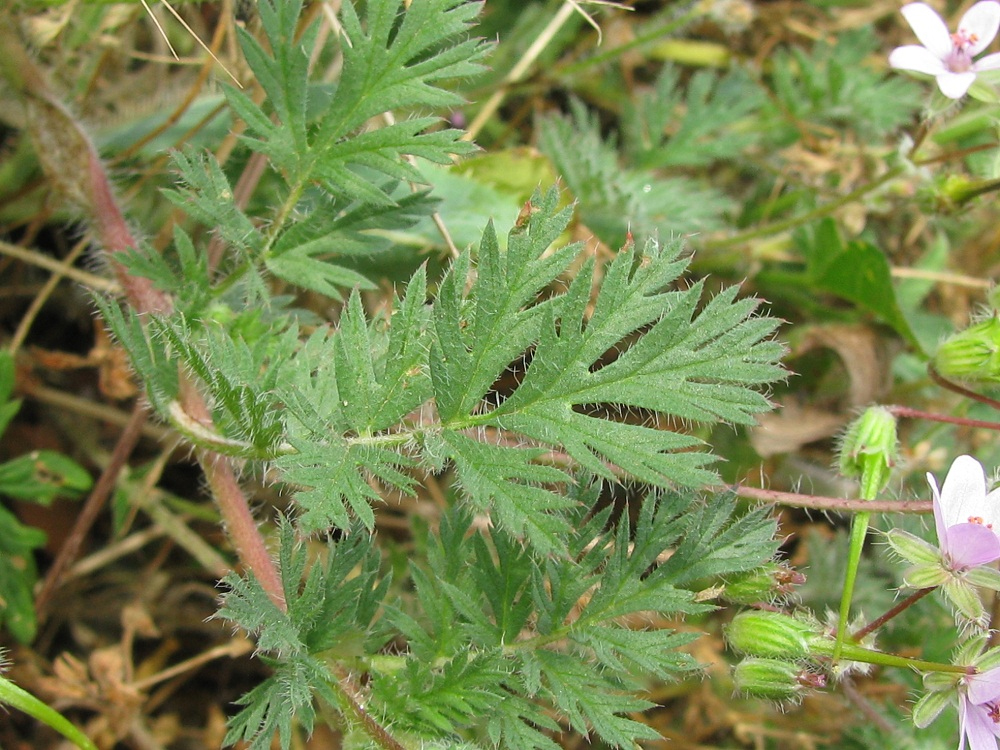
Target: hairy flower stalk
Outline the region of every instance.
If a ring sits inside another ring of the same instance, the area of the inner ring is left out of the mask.
[[[841,448],[840,467],[844,476],[859,478],[861,499],[874,500],[887,484],[898,455],[896,420],[890,411],[883,407],[872,407],[865,411],[848,429]],[[861,555],[870,519],[870,513],[862,512],[855,516],[852,523],[849,557],[839,610],[838,627],[834,660],[839,659],[846,635],[852,597]]]

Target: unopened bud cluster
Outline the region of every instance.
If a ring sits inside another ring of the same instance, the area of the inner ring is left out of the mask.
[[[731,648],[745,657],[734,668],[733,677],[736,690],[748,696],[783,702],[799,701],[807,691],[826,687],[826,676],[808,662],[814,655],[814,643],[826,639],[817,623],[808,622],[782,612],[766,611],[745,611],[736,616],[726,630],[726,640]]]

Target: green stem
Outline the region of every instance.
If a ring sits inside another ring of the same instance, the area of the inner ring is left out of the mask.
[[[43,702],[25,690],[19,687],[5,678],[0,677],[0,704],[5,704],[13,707],[39,721],[44,723],[84,750],[97,750],[96,745],[79,729],[60,714]]]
[[[866,511],[857,514],[853,519],[852,523],[848,562],[840,605],[836,643],[833,655],[834,662],[839,659],[846,635],[852,597],[864,543],[869,525],[871,513]],[[867,502],[876,498],[888,479],[888,465],[883,457],[877,454],[871,454],[860,461],[863,467],[860,480],[860,497]],[[891,437],[894,444],[896,438],[894,418],[889,415],[883,415],[892,425]],[[880,411],[876,414],[881,417],[884,413]],[[867,413],[862,419],[867,419]]]
[[[840,658],[844,643],[852,598],[862,551],[868,528],[871,514],[866,512],[855,515],[852,521],[848,563],[839,610],[838,626],[834,651],[832,657],[835,662]]]
[[[767,224],[723,239],[702,243],[705,250],[719,250],[742,244],[751,240],[780,233],[806,224],[816,219],[826,217],[842,207],[856,201],[902,174],[904,169],[901,165],[891,169],[875,180],[860,187],[829,203],[824,204],[802,214],[783,220]]]
[[[965,666],[933,662],[908,658],[864,648],[855,644],[844,643],[839,646],[842,657],[847,660],[891,667],[907,668],[927,672],[936,672],[960,674],[966,675],[975,673],[975,669]],[[833,653],[838,647],[836,643],[826,639],[818,638],[810,641],[810,650],[815,654],[833,657]]]

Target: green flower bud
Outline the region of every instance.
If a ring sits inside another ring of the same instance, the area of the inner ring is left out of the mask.
[[[808,688],[820,688],[825,686],[825,679],[823,675],[810,672],[793,663],[774,659],[750,657],[740,662],[734,667],[733,674],[734,687],[739,692],[747,696],[782,702],[797,701]]]
[[[1000,382],[1000,318],[994,316],[976,323],[946,339],[939,347],[934,358],[934,367],[941,375],[974,382],[995,383]]]
[[[813,633],[813,629],[807,624],[785,613],[765,611],[746,611],[737,615],[726,628],[725,637],[730,647],[735,651],[753,656],[783,658],[792,660],[806,657],[809,653],[807,637]]]
[[[924,688],[929,692],[954,692],[957,688],[960,677],[956,673],[933,672],[928,672],[923,675],[923,680]]]
[[[790,594],[795,586],[805,582],[805,576],[790,566],[784,563],[771,562],[755,569],[732,577],[725,583],[722,599],[732,603],[749,605],[765,602],[770,602]]]
[[[1000,573],[997,569],[984,566],[979,566],[966,570],[962,574],[966,581],[976,587],[985,588],[995,591],[1000,591]]]
[[[850,425],[843,439],[840,456],[840,470],[845,477],[860,477],[862,488],[862,498],[873,499],[885,487],[891,475],[891,469],[895,464],[898,457],[896,425],[896,418],[885,407],[871,407]]]
[[[914,565],[922,566],[927,565],[935,565],[940,567],[942,557],[939,548],[912,534],[899,529],[891,529],[885,533],[885,539],[892,550],[902,559]]]
[[[1000,647],[996,647],[987,651],[974,659],[972,663],[979,672],[985,672],[1000,667]]]
[[[976,589],[964,580],[959,578],[953,578],[941,585],[941,590],[947,598],[954,606],[959,613],[975,627],[984,627],[986,623],[986,612]]]
[[[930,692],[921,697],[914,706],[912,712],[912,719],[916,727],[921,729],[927,727],[934,721],[944,708],[952,702],[953,692],[941,691],[939,692]]]
[[[989,637],[985,634],[979,634],[971,637],[959,644],[951,658],[951,663],[958,665],[967,665],[972,664],[979,665],[978,661],[987,645],[989,641]],[[925,676],[925,686],[929,678]]]
[[[916,565],[906,570],[903,575],[903,581],[908,587],[919,589],[942,586],[953,578],[953,574],[944,568],[941,562],[936,563]]]

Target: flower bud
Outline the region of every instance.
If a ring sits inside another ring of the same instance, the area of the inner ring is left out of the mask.
[[[733,671],[734,686],[738,692],[753,697],[776,701],[797,701],[807,689],[825,687],[825,679],[823,675],[810,672],[793,663],[775,659],[750,657],[736,664]]]
[[[934,358],[934,366],[937,372],[946,377],[953,377],[967,381],[991,383],[1000,382],[1000,318],[994,315],[952,335],[939,346]]]
[[[985,566],[977,566],[964,571],[963,576],[965,580],[974,586],[981,588],[986,588],[996,592],[1000,592],[1000,573],[997,569]]]
[[[934,721],[944,708],[952,702],[952,693],[941,691],[926,693],[917,701],[912,710],[912,719],[915,726],[922,729],[928,726]]]
[[[792,593],[793,587],[805,582],[805,576],[790,566],[784,563],[771,562],[753,570],[731,577],[725,584],[722,598],[731,603],[751,605],[763,602],[771,602]]]
[[[902,559],[914,565],[922,566],[927,565],[935,565],[940,567],[942,557],[939,548],[916,536],[900,529],[891,529],[885,533],[885,539],[892,550]]]
[[[986,672],[1000,667],[1000,647],[995,647],[982,654],[973,660],[973,666],[980,672]]]
[[[737,615],[726,629],[725,636],[730,647],[735,651],[753,656],[779,658],[794,660],[806,657],[809,653],[807,637],[813,634],[813,629],[807,624],[785,613],[764,611],[746,611]]]
[[[862,497],[872,499],[886,486],[891,474],[891,467],[895,464],[898,457],[896,425],[896,418],[885,407],[871,407],[850,425],[843,439],[840,456],[840,470],[845,477],[860,477],[862,488]]]
[[[985,628],[987,621],[986,612],[977,590],[971,584],[960,578],[952,578],[943,584],[940,590],[956,609],[968,622],[973,628]]]
[[[933,588],[942,586],[953,578],[953,574],[946,569],[941,562],[929,564],[918,564],[907,569],[903,574],[903,580],[906,585],[916,589]]]

